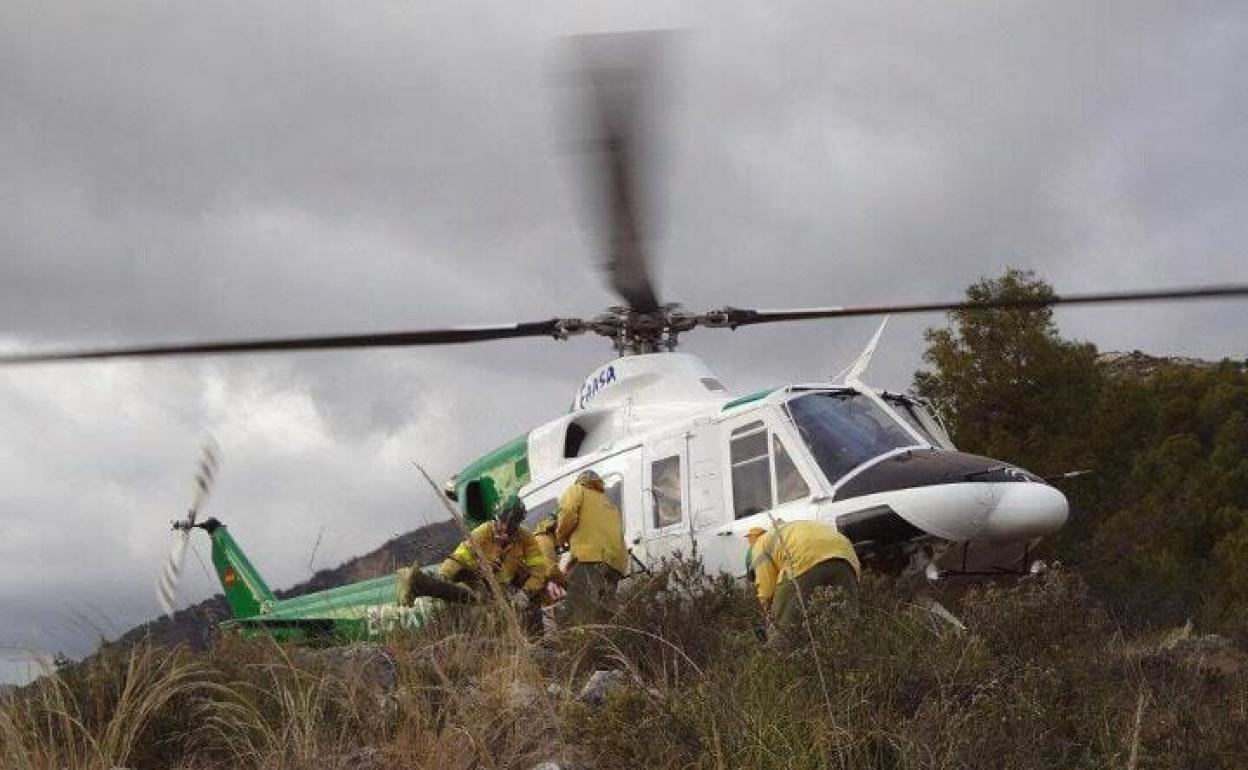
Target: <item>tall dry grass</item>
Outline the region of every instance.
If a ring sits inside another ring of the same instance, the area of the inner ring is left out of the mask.
[[[212,711],[225,692],[209,675],[208,667],[182,650],[167,650],[142,643],[126,650],[106,649],[82,666],[65,671],[50,671],[0,704],[0,766],[8,770],[97,770],[124,766],[162,741],[173,739],[183,724]],[[170,713],[176,703],[184,712]]]
[[[517,643],[510,619],[486,606],[437,614],[427,629],[352,653],[303,650],[263,640],[223,639],[204,656],[140,645],[49,676],[0,704],[0,765],[6,769],[85,768],[333,768],[526,770],[552,756],[580,768],[984,768],[1248,767],[1248,673],[1232,664],[1246,657],[1234,649],[1216,666],[1180,648],[1163,649],[1152,636],[1129,636],[1089,598],[1078,577],[1060,572],[1007,585],[975,588],[938,597],[967,623],[966,633],[931,615],[913,595],[882,580],[868,580],[857,597],[819,592],[807,602],[811,645],[784,655],[760,644],[754,630],[760,619],[754,599],[736,583],[704,577],[695,562],[677,562],[661,576],[627,589],[617,615],[602,623],[557,632],[536,643]],[[594,669],[620,669],[628,682],[598,707],[580,703],[575,694]]]

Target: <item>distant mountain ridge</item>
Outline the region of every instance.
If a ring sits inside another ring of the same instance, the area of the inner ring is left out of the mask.
[[[275,591],[279,598],[287,598],[384,575],[418,560],[422,565],[439,561],[463,538],[457,522],[448,520],[425,526],[393,538],[371,552],[351,559],[334,568],[319,570],[308,580],[286,589]],[[222,594],[218,595],[176,612],[172,618],[164,616],[131,629],[118,639],[118,644],[127,644],[146,638],[161,644],[185,643],[200,651],[209,645],[216,625],[231,616]]]
[[[1113,375],[1124,376],[1146,377],[1168,367],[1182,367],[1200,369],[1212,369],[1228,361],[1240,369],[1245,368],[1245,362],[1227,358],[1222,361],[1210,361],[1196,358],[1175,356],[1169,357],[1151,355],[1138,350],[1131,351],[1107,351],[1098,354],[1097,361]]]

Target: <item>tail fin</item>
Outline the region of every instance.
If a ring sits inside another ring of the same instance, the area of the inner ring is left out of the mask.
[[[214,518],[210,518],[198,526],[208,532],[212,540],[212,560],[222,586],[228,606],[235,618],[244,618],[258,615],[276,600],[275,596],[224,525]]]

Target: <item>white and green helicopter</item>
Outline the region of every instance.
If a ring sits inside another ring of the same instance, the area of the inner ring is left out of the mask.
[[[471,524],[491,519],[501,502],[514,493],[526,501],[530,524],[551,513],[558,496],[584,468],[599,472],[624,516],[626,542],[641,570],[676,552],[696,553],[710,572],[744,573],[745,531],[778,518],[824,520],[848,535],[866,564],[889,570],[919,568],[931,576],[1026,571],[1035,541],[1061,527],[1069,512],[1064,494],[1035,474],[998,460],[959,452],[929,407],[911,396],[874,389],[862,381],[884,325],[853,364],[833,381],[792,384],[734,396],[701,359],[677,349],[680,336],[697,328],[733,330],[758,324],[950,311],[987,312],[1034,309],[1041,306],[1238,297],[1248,295],[1248,285],[1238,285],[1064,295],[1043,299],[767,310],[727,307],[696,314],[660,301],[650,278],[638,202],[639,116],[651,69],[653,39],[608,34],[583,41],[589,113],[600,132],[594,144],[608,284],[625,302],[591,319],[561,318],[522,323],[363,334],[22,353],[0,356],[0,365],[180,355],[214,355],[464,344],[528,337],[568,338],[589,333],[610,338],[618,356],[591,373],[574,392],[570,410],[481,456],[447,481],[444,491]],[[352,635],[371,635],[392,621],[411,626],[394,608],[394,579],[387,576],[313,595],[278,601],[219,521],[195,522],[196,505],[185,520],[175,523],[180,538],[163,596],[171,598],[190,529],[204,528],[214,540],[213,559],[238,625],[303,638],[350,628]]]

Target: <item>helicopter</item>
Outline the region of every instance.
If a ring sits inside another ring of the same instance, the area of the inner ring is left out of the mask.
[[[695,313],[659,298],[652,276],[641,202],[642,114],[655,72],[657,38],[626,32],[579,39],[587,120],[597,133],[585,153],[594,176],[607,285],[623,302],[595,316],[393,332],[20,352],[0,356],[0,365],[155,357],[435,346],[530,338],[564,341],[589,334],[607,338],[616,354],[575,386],[568,411],[481,455],[447,480],[441,492],[470,526],[489,520],[512,494],[525,501],[530,525],[553,513],[559,494],[584,470],[596,470],[624,517],[625,541],[637,570],[649,570],[674,553],[696,553],[708,571],[744,574],[745,531],[784,520],[816,519],[833,525],[850,539],[866,566],[888,571],[917,570],[931,578],[1027,573],[1036,541],[1060,528],[1068,516],[1068,501],[1053,482],[1009,463],[958,451],[933,408],[913,396],[872,388],[863,380],[884,328],[882,324],[858,358],[842,374],[826,381],[789,383],[749,394],[734,394],[699,356],[679,349],[682,336],[700,329],[733,331],[756,325],[941,312],[1019,312],[1051,306],[1248,297],[1248,284],[1066,294],[1037,298],[776,309],[723,307]],[[227,625],[293,639],[372,636],[395,627],[418,627],[433,605],[423,600],[410,609],[397,607],[395,577],[386,576],[292,599],[277,599],[222,522],[197,517],[217,462],[204,456],[198,492],[186,518],[174,523],[175,543],[159,592],[166,611],[174,602],[187,541],[196,528],[212,539],[214,565],[234,617]]]

